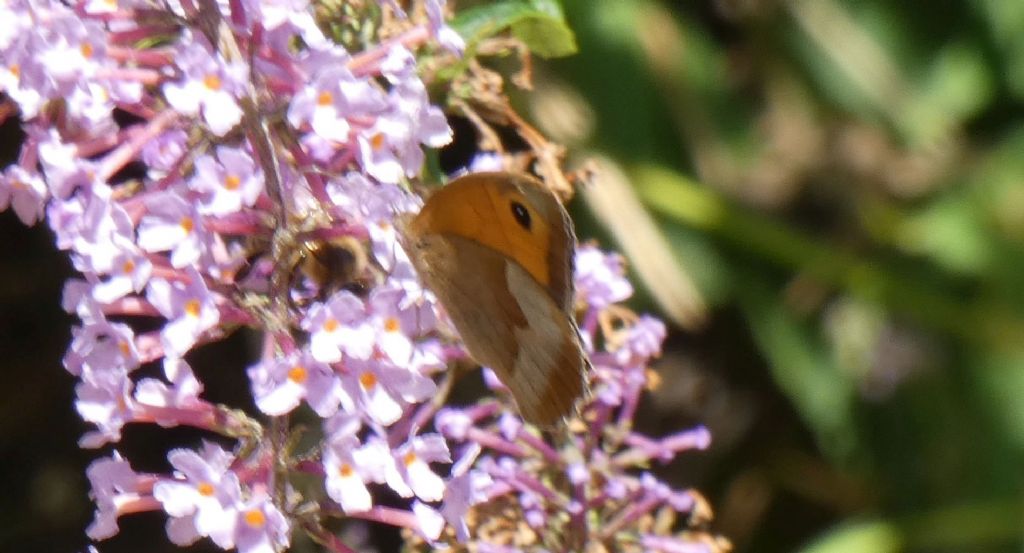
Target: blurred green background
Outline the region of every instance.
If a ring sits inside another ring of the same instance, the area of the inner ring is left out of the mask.
[[[722,0],[712,2],[573,0],[564,3],[566,20],[577,35],[578,54],[539,64],[535,92],[524,99],[541,129],[569,146],[577,163],[596,155],[601,167],[579,205],[583,236],[612,237],[629,254],[637,279],[651,283],[639,306],[669,314],[677,324],[659,366],[664,382],[649,404],[648,423],[661,430],[696,421],[709,425],[716,440],[711,451],[666,469],[672,478],[705,491],[716,511],[715,529],[732,539],[738,552],[1020,551],[1024,546],[1024,13],[1022,1]],[[652,220],[668,245],[635,232]],[[630,195],[643,204],[647,214],[627,215]]]
[[[573,205],[580,234],[626,250],[641,290],[635,306],[663,314],[675,323],[658,369],[663,381],[641,413],[640,429],[657,434],[702,422],[714,433],[712,449],[654,469],[677,484],[701,489],[716,510],[713,529],[732,540],[738,552],[995,552],[1024,550],[1024,118],[1024,2],[1017,0],[719,0],[715,2],[663,2],[644,0],[566,0],[563,10],[579,49],[574,56],[535,61],[535,90],[516,99],[542,131],[570,148],[569,166],[597,160],[595,177]],[[81,551],[91,513],[83,471],[92,454],[74,447],[83,427],[72,410],[73,380],[59,366],[72,322],[59,310],[59,289],[70,268],[43,228],[24,229],[9,212],[0,215],[0,355],[6,366],[0,400],[0,551]],[[160,517],[142,516],[123,523],[124,534],[100,546],[107,551],[168,551]],[[125,447],[142,452],[164,434],[129,430]],[[10,121],[1,130],[3,144],[17,144],[18,132]],[[229,401],[233,391],[214,387],[216,400]]]

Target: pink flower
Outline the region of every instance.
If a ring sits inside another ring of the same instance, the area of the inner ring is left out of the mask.
[[[461,36],[444,22],[444,10],[445,0],[426,0],[425,5],[431,30],[439,44],[440,44],[451,52],[457,55],[462,55],[465,49],[465,41]]]
[[[633,292],[632,286],[626,278],[623,258],[615,254],[606,254],[594,246],[582,245],[577,248],[575,257],[576,283],[577,296],[583,299],[593,309],[599,310],[612,304],[623,301],[631,296]]]
[[[297,351],[285,356],[266,360],[249,368],[248,372],[257,404],[261,411],[269,415],[283,415],[297,407],[301,400],[305,399],[318,415],[329,418],[338,408],[341,393],[339,380],[328,365],[318,361],[307,352]]]
[[[124,371],[106,370],[104,371],[91,373],[90,378],[85,379],[76,386],[76,408],[83,420],[96,426],[97,431],[87,432],[78,443],[84,448],[97,448],[107,443],[120,441],[123,424],[132,421],[136,407],[132,394],[133,384]]]
[[[189,282],[169,281],[162,279],[152,279],[148,285],[147,299],[168,321],[161,332],[161,340],[166,351],[175,355],[182,355],[191,349],[203,334],[217,325],[220,317],[215,296],[209,291],[202,276],[194,270],[190,270],[188,274]]]
[[[202,115],[203,119],[215,135],[222,136],[241,121],[242,111],[237,100],[243,89],[248,69],[242,62],[226,62],[219,54],[212,53],[198,41],[186,39],[180,42],[186,46],[182,46],[175,56],[175,60],[182,74],[182,81],[165,83],[162,91],[173,108],[185,115]]]
[[[343,146],[349,142],[349,134],[351,129],[350,118],[357,118],[381,111],[387,105],[385,95],[369,79],[356,77],[344,66],[345,60],[341,59],[336,63],[319,67],[312,81],[295,95],[290,106],[288,114],[289,121],[298,128],[308,125],[311,131],[324,140]]]
[[[147,252],[160,252],[171,251],[170,262],[176,268],[181,268],[196,264],[202,256],[209,254],[213,248],[217,239],[205,228],[203,218],[195,205],[187,202],[179,192],[164,192],[155,194],[147,198],[146,205],[148,213],[142,219],[138,228],[138,245]]]
[[[244,208],[252,207],[263,190],[263,177],[251,156],[241,149],[220,146],[216,151],[216,156],[203,156],[195,161],[195,174],[190,182],[190,187],[204,195],[200,211],[205,214],[224,215],[237,212]]]
[[[198,396],[203,390],[203,385],[195,376],[188,364],[183,359],[168,357],[164,360],[164,373],[170,384],[152,378],[142,379],[136,384],[134,398],[137,404],[145,407],[147,412],[152,413],[157,423],[166,426],[173,426],[180,421],[172,416],[177,412],[204,412],[213,408]]]
[[[75,376],[88,375],[110,371],[130,372],[139,366],[139,355],[135,345],[135,334],[128,325],[121,323],[111,323],[103,319],[86,322],[81,326],[72,328],[72,343],[64,359],[65,368]]]
[[[363,323],[366,311],[362,300],[350,292],[342,291],[333,295],[326,304],[315,304],[309,309],[308,314],[302,323],[302,328],[310,333],[310,349],[314,359],[327,363],[334,363],[342,360],[343,356],[359,359],[369,359],[373,352],[374,339],[372,327]]]
[[[159,506],[143,491],[151,479],[134,472],[127,461],[123,459],[116,450],[111,457],[99,459],[92,462],[86,472],[91,486],[91,495],[97,507],[94,519],[86,531],[90,538],[96,540],[108,538],[116,534],[119,530],[117,520],[122,514],[149,510],[153,510]]]
[[[237,505],[237,518],[233,540],[240,553],[276,553],[287,547],[290,541],[290,529],[287,521],[284,516],[265,493],[254,493],[249,499]]]
[[[37,174],[27,172],[18,165],[11,165],[0,176],[0,210],[4,210],[9,206],[13,208],[20,220],[27,225],[32,225],[43,216],[45,201],[48,196],[47,189],[42,180]]]
[[[226,549],[233,546],[237,504],[240,500],[241,492],[238,477],[230,468],[235,457],[215,444],[206,443],[200,452],[183,449],[172,450],[168,455],[168,459],[175,471],[173,478],[161,480],[153,486],[153,495],[162,505],[169,516],[179,520],[168,527],[170,536],[178,545],[185,545],[193,542],[200,537],[209,537],[218,545]]]
[[[482,450],[478,443],[470,446],[452,468],[452,476],[445,487],[442,506],[440,512],[446,522],[455,529],[457,538],[461,543],[469,540],[469,530],[466,524],[465,517],[470,508],[486,499],[485,491],[493,484],[492,478],[485,472],[473,469],[473,465]]]
[[[382,360],[366,360],[352,359],[344,363],[344,373],[342,377],[342,404],[347,412],[364,412],[375,422],[387,426],[397,421],[402,413],[405,404],[423,401],[432,395],[436,389],[436,384],[431,379],[411,371],[406,368],[393,365]]]
[[[327,423],[328,444],[323,457],[323,466],[326,477],[326,487],[329,496],[340,505],[346,513],[365,511],[371,508],[373,501],[366,483],[385,481],[385,468],[388,461],[387,446],[379,442],[372,442],[362,446],[356,435],[361,425],[357,417],[343,413],[335,416]]]
[[[414,438],[394,450],[392,462],[388,464],[386,475],[387,485],[404,497],[415,496],[424,501],[438,501],[442,499],[445,488],[444,481],[430,468],[429,463],[434,462],[450,463],[451,459],[447,444],[440,434],[425,434]]]

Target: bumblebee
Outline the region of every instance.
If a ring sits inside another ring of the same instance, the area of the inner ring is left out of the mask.
[[[293,291],[299,290],[303,284],[312,291],[317,299],[323,299],[340,290],[346,290],[361,296],[367,293],[372,284],[369,257],[363,243],[351,236],[341,236],[328,239],[308,239],[301,242],[297,255],[298,259],[293,262],[289,272],[292,276],[289,287]],[[299,274],[306,279],[307,283],[296,283]]]
[[[277,247],[272,247],[268,241],[248,245],[248,253],[240,269],[236,272],[235,281],[240,291],[268,299],[276,291],[283,294],[292,308],[302,308],[314,301],[322,301],[340,290],[346,290],[361,297],[365,296],[380,278],[363,242],[353,236],[340,236],[328,238],[315,237],[315,233],[289,234]]]

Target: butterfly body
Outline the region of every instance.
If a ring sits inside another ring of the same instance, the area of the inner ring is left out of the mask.
[[[576,401],[586,392],[585,374],[589,364],[580,342],[573,314],[572,258],[576,244],[571,222],[558,200],[538,181],[527,176],[508,173],[475,173],[458,178],[431,196],[419,214],[405,226],[403,242],[421,278],[437,296],[473,358],[493,370],[510,390],[525,420],[548,427],[572,413]]]

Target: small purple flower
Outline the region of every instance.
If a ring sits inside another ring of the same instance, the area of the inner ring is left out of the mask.
[[[308,314],[302,323],[302,328],[310,333],[310,350],[316,360],[326,363],[333,363],[341,361],[343,356],[359,359],[368,359],[373,355],[374,333],[372,327],[363,323],[366,310],[362,300],[350,292],[342,291],[333,295],[326,304],[315,304],[309,309]]]
[[[42,217],[46,200],[48,196],[47,188],[38,174],[30,173],[17,165],[11,165],[0,176],[0,210],[4,210],[11,206],[19,218],[25,225],[32,225]]]
[[[39,158],[43,173],[46,177],[48,189],[53,197],[68,201],[70,195],[79,188],[89,188],[95,197],[104,201],[109,201],[109,189],[95,181],[94,176],[96,168],[92,162],[83,162],[74,143],[65,142],[59,133],[51,129],[44,132],[36,133],[35,139],[39,140]]]
[[[216,156],[203,156],[195,161],[196,171],[190,182],[190,187],[204,196],[200,212],[205,214],[224,215],[237,212],[244,208],[252,207],[263,190],[263,177],[261,172],[255,169],[256,165],[249,154],[237,148],[221,147],[216,150]]]
[[[106,45],[103,39],[105,34],[100,24],[94,21],[84,21],[80,19],[67,17],[58,17],[51,22],[47,29],[47,47],[37,54],[38,58],[49,76],[59,82],[69,82],[83,77],[87,79],[93,77],[102,66],[106,53]]]
[[[100,274],[108,273],[114,269],[115,259],[122,256],[128,249],[135,249],[133,226],[129,216],[122,207],[111,200],[108,196],[98,194],[89,196],[91,200],[82,214],[79,228],[73,239],[71,246],[74,253],[73,260],[77,269],[83,272]]]
[[[387,446],[379,442],[371,442],[365,445],[361,445],[356,435],[360,425],[358,418],[345,414],[338,414],[328,425],[329,437],[323,460],[328,495],[348,513],[367,511],[372,507],[372,499],[367,484],[372,482],[381,483],[385,481],[385,469],[389,460]],[[344,421],[340,427],[331,431],[330,426],[339,426],[339,420]]]
[[[193,270],[188,273],[189,282],[173,281],[157,278],[151,280],[147,289],[147,299],[168,321],[161,332],[161,340],[167,352],[180,356],[189,351],[203,334],[216,326],[220,318],[216,297],[209,291],[203,278],[198,272]]]
[[[316,75],[312,82],[304,87],[293,99],[288,112],[289,121],[298,128],[308,125],[312,132],[322,139],[335,143],[341,146],[349,142],[352,125],[349,121],[353,118],[357,119],[380,111],[387,106],[386,98],[381,90],[372,84],[371,80],[356,77],[345,67],[343,58],[335,64],[323,67]]]
[[[152,273],[153,267],[152,263],[146,255],[131,242],[114,237],[116,245],[122,248],[111,256],[109,268],[106,272],[107,278],[93,287],[93,298],[102,303],[110,303],[131,293],[139,293],[144,289]]]
[[[132,421],[136,407],[132,394],[133,385],[126,372],[111,370],[91,373],[90,378],[82,380],[76,387],[76,409],[83,420],[96,426],[96,431],[87,432],[78,443],[84,448],[97,448],[107,443],[120,441],[122,428],[125,423]]]
[[[211,250],[214,239],[204,226],[203,219],[196,206],[188,203],[180,194],[172,192],[162,192],[147,198],[146,205],[148,212],[139,223],[138,232],[138,245],[147,252],[158,252],[171,251],[170,262],[176,268],[181,268],[195,264]]]
[[[397,183],[401,178],[414,176],[423,163],[422,143],[436,148],[451,141],[451,130],[442,112],[429,104],[425,89],[412,70],[414,60],[408,50],[395,46],[382,64],[392,86],[389,97],[396,107],[378,117],[373,125],[357,134],[360,161],[365,171],[377,180],[384,183]]]
[[[431,30],[439,44],[447,49],[454,54],[461,56],[465,49],[465,41],[461,36],[444,22],[444,10],[445,0],[426,0],[425,5]]]
[[[404,405],[422,401],[431,396],[436,390],[436,385],[431,379],[402,367],[395,366],[382,360],[366,360],[352,359],[344,362],[344,373],[341,379],[343,392],[342,405],[349,412],[364,412],[375,422],[388,427],[401,417]]]
[[[195,115],[200,114],[213,133],[218,136],[222,136],[241,121],[242,111],[237,100],[242,92],[248,69],[242,62],[226,62],[219,54],[213,54],[197,40],[182,40],[185,45],[174,57],[182,75],[182,80],[177,82],[169,82],[164,85],[163,92],[173,108],[185,115]]]
[[[64,359],[65,368],[74,376],[90,375],[112,370],[130,372],[140,365],[139,353],[135,346],[135,334],[128,325],[121,323],[110,323],[104,318],[86,322],[81,326],[73,328],[71,345]]]
[[[613,254],[606,254],[594,246],[582,245],[577,248],[575,259],[577,296],[583,299],[592,309],[600,310],[612,304],[623,301],[631,296],[633,292],[632,286],[626,278],[623,257]]]
[[[237,518],[233,540],[235,545],[240,553],[275,553],[282,550],[290,544],[290,528],[285,517],[274,504],[266,493],[257,493],[237,505]]]
[[[394,450],[392,462],[388,464],[386,475],[387,484],[401,496],[410,497],[414,495],[424,501],[438,501],[442,499],[445,487],[444,481],[429,467],[429,462],[451,462],[449,450],[443,437],[437,434],[427,434],[416,437]]]
[[[444,492],[442,506],[440,511],[445,521],[456,530],[457,539],[462,543],[469,539],[469,530],[465,520],[466,515],[471,507],[486,500],[486,490],[492,486],[494,482],[488,474],[482,471],[472,469],[473,465],[482,449],[479,445],[471,446],[453,466],[451,471],[452,477],[448,482]]]
[[[149,170],[151,175],[155,177],[163,177],[188,153],[188,135],[182,129],[172,129],[161,134],[146,144],[141,151],[141,158]]]
[[[616,362],[622,366],[640,365],[661,354],[661,346],[666,336],[666,328],[664,323],[658,319],[647,315],[642,315],[628,330],[625,339],[614,352]]]
[[[92,462],[86,471],[91,487],[91,495],[97,507],[94,520],[87,529],[88,536],[95,540],[104,539],[115,535],[118,531],[117,519],[123,513],[149,509],[153,507],[141,491],[147,478],[133,471],[128,462],[115,450],[111,457],[99,459]]]
[[[266,360],[249,368],[248,371],[257,405],[267,415],[281,415],[291,412],[304,398],[316,413],[322,417],[330,417],[338,408],[341,393],[339,380],[328,365],[318,361],[308,352],[296,351],[289,355]]]
[[[202,412],[209,409],[209,405],[198,397],[203,390],[203,385],[195,376],[185,360],[169,357],[164,359],[165,372],[170,384],[152,378],[142,379],[136,384],[134,396],[135,402],[153,415],[154,420],[163,426],[175,426],[179,421],[168,414],[160,415],[168,411],[189,412]]]
[[[153,495],[171,518],[180,520],[168,529],[175,542],[182,545],[193,542],[200,537],[209,537],[220,546],[226,548],[231,547],[236,513],[235,507],[241,495],[238,477],[230,468],[234,459],[233,455],[214,444],[206,443],[200,452],[183,449],[172,450],[168,455],[168,459],[175,472],[172,478],[159,481],[153,486]]]

